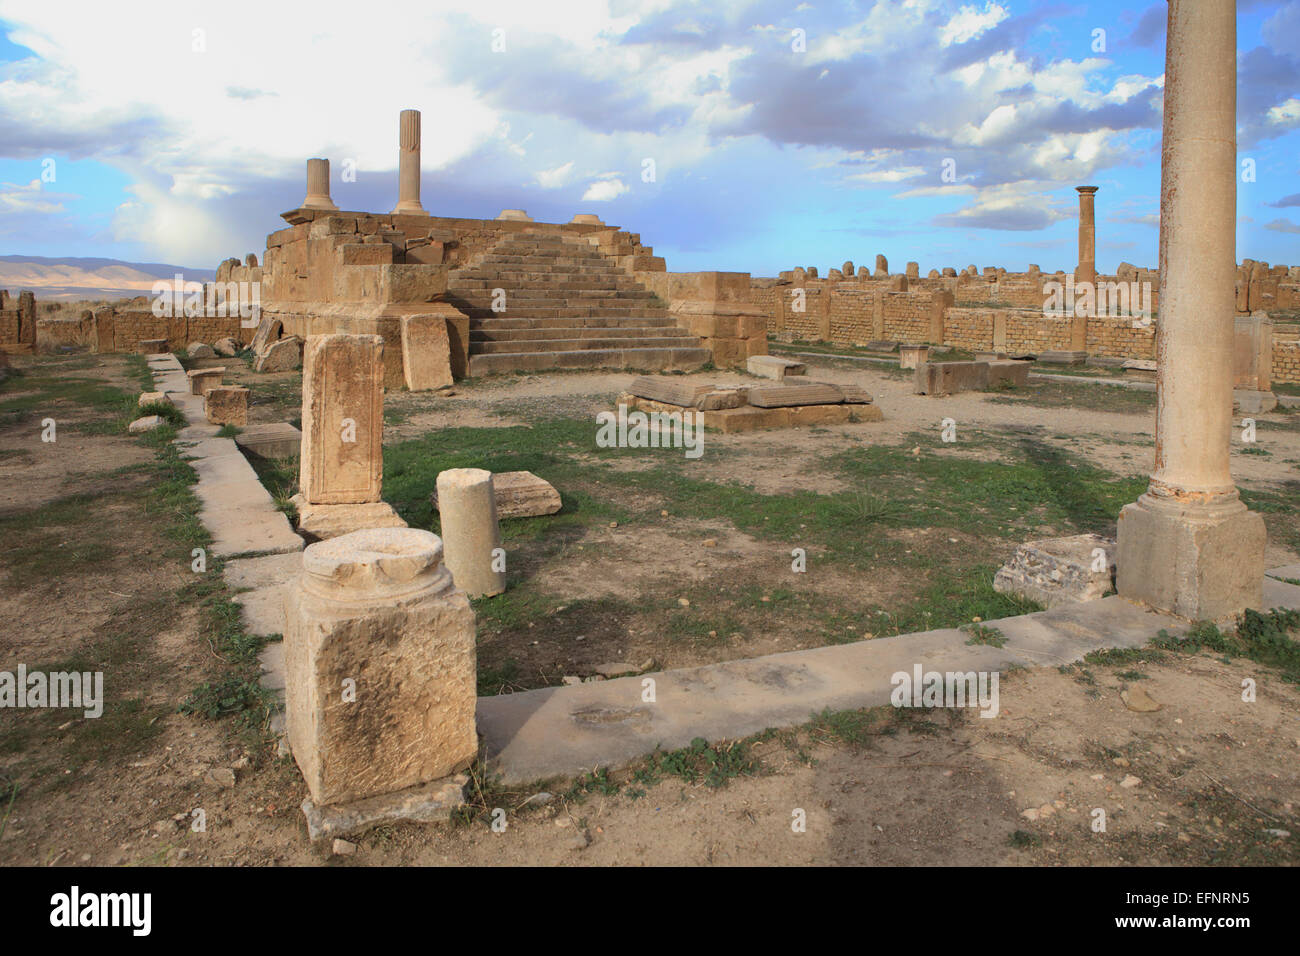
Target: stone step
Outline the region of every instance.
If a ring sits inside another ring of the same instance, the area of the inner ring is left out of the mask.
[[[560,305],[570,303],[577,305],[589,305],[598,302],[607,302],[611,304],[633,304],[650,305],[651,296],[636,293],[626,290],[564,290],[514,289],[501,285],[508,306]],[[490,306],[498,294],[492,289],[449,289],[448,294],[474,305]]]
[[[611,327],[606,325],[596,326],[574,326],[570,325],[545,328],[527,328],[470,330],[470,342],[500,342],[600,338],[604,339],[645,337],[656,338],[691,337],[689,330],[671,326],[624,325]]]
[[[515,280],[505,283],[499,276],[467,277],[454,275],[449,278],[448,288],[454,291],[488,291],[501,287],[513,290],[571,291],[576,292],[594,291],[603,292],[623,291],[641,297],[651,297],[655,294],[645,289],[632,279],[620,277],[609,278],[601,277],[589,277],[577,278],[558,276],[551,276],[535,279]]]
[[[600,328],[649,328],[660,329],[676,327],[676,322],[671,316],[653,317],[609,317],[603,316],[562,318],[538,318],[494,316],[483,318],[471,318],[470,331],[560,329],[581,327]]]
[[[693,348],[699,346],[698,339],[689,335],[684,338],[680,336],[620,338],[616,337],[599,337],[560,339],[519,339],[507,341],[482,341],[469,343],[470,356],[488,354],[550,352],[569,352],[585,350],[656,349]]]
[[[554,295],[512,295],[507,291],[501,304],[505,313],[521,310],[544,308],[609,308],[616,313],[655,307],[649,301],[642,298],[626,298],[619,296]],[[460,293],[450,292],[448,296],[449,301],[472,308],[492,310],[495,300],[491,293]]]
[[[517,257],[512,261],[501,262],[485,261],[466,266],[455,274],[465,274],[469,277],[488,277],[504,274],[516,275],[521,278],[551,275],[595,275],[613,277],[626,277],[626,273],[613,264],[606,262],[593,263],[552,261],[531,257]]]
[[[602,303],[580,306],[542,306],[526,308],[512,305],[505,313],[494,313],[488,308],[471,305],[451,296],[448,301],[472,318],[510,317],[532,319],[618,318],[640,319],[651,318],[666,318],[669,311],[643,306],[619,306]]]
[[[469,374],[473,376],[524,371],[543,371],[557,369],[603,368],[621,368],[643,370],[692,370],[710,361],[712,352],[704,348],[622,348],[618,349],[587,349],[574,351],[520,352],[476,355],[470,357]]]

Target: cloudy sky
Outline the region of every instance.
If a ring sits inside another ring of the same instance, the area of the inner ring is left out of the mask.
[[[861,0],[857,2],[628,0],[450,0],[286,3],[0,0],[0,254],[99,256],[212,268],[220,258],[256,250],[304,195],[304,160],[315,155],[331,159],[334,199],[342,209],[389,211],[396,201],[397,115],[403,107],[423,110],[423,203],[434,214],[492,218],[503,208],[523,208],[540,221],[565,221],[582,211],[640,233],[675,270],[724,269],[767,275],[798,265],[870,264],[883,251],[897,272],[909,258],[930,267],[976,265],[1071,267],[1075,260],[1077,198],[1073,185],[1098,184],[1098,258],[1101,268],[1156,262],[1165,0]],[[1239,0],[1239,151],[1254,162],[1255,182],[1239,182],[1238,256],[1300,265],[1300,0]]]

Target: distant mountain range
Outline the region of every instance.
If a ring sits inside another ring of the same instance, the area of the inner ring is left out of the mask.
[[[214,280],[215,270],[154,263],[136,263],[107,258],[79,257],[56,258],[18,255],[0,256],[0,289],[7,289],[13,296],[23,290],[33,290],[38,300],[112,299],[148,295],[158,279],[172,280],[178,272],[188,281],[206,282]]]

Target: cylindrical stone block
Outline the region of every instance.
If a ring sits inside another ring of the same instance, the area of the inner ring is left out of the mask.
[[[286,725],[293,754],[316,805],[340,804],[401,790],[446,777],[471,763],[477,753],[475,616],[465,595],[455,587],[442,561],[441,541],[430,532],[406,528],[361,530],[306,547],[301,575],[287,588],[285,606]]]
[[[322,158],[307,159],[307,194],[302,203],[303,208],[331,210],[337,209],[330,196],[330,183],[329,160]]]
[[[504,552],[499,551],[501,543],[491,472],[480,469],[450,469],[439,474],[436,482],[446,563],[457,586],[471,597],[489,596],[501,593],[505,590]]]
[[[401,110],[399,122],[399,201],[393,210],[393,214],[427,214],[420,201],[421,149],[421,115],[419,110]]]

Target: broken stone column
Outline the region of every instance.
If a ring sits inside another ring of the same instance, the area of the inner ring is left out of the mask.
[[[404,522],[381,497],[382,479],[383,381],[383,337],[339,333],[308,337],[303,360],[302,446],[298,498],[299,531],[316,538],[331,538],[362,529],[406,526]]]
[[[1155,466],[1147,492],[1121,512],[1118,525],[1117,586],[1120,596],[1190,619],[1223,620],[1261,603],[1266,535],[1262,518],[1246,509],[1232,480],[1229,461],[1232,415],[1236,195],[1236,0],[1169,0],[1163,133],[1160,257],[1160,323],[1157,339],[1158,393]]]
[[[1079,197],[1078,265],[1075,271],[1075,281],[1096,282],[1095,249],[1095,195],[1099,187],[1093,186],[1076,187]]]
[[[458,587],[471,597],[489,596],[502,593],[506,586],[504,562],[491,472],[482,469],[462,468],[440,472],[436,482],[437,494],[446,563]]]
[[[301,205],[304,208],[328,210],[336,210],[337,206],[333,202],[330,195],[330,183],[329,160],[324,158],[313,158],[307,160],[307,194]]]
[[[462,801],[461,778],[447,778],[472,762],[477,753],[475,615],[443,563],[441,541],[430,532],[405,527],[357,531],[304,549],[302,573],[285,590],[286,733],[311,797],[302,803],[312,838],[335,835],[383,821],[444,819]]]
[[[399,123],[399,201],[393,210],[393,214],[405,214],[426,215],[420,200],[420,181],[421,113],[417,110],[410,109],[401,111]]]

